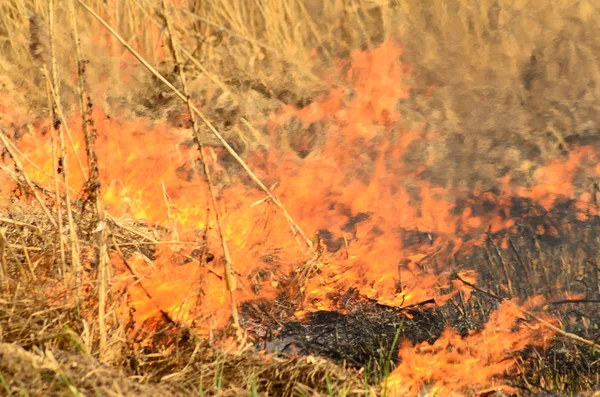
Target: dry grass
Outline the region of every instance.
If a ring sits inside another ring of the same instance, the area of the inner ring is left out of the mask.
[[[63,284],[60,268],[61,256],[58,249],[60,237],[42,211],[20,212],[16,209],[0,218],[4,241],[2,245],[3,287],[0,299],[0,395],[60,396],[101,395],[125,396],[182,395],[208,395],[233,396],[260,389],[260,395],[318,395],[327,393],[328,388],[343,391],[350,395],[372,393],[359,372],[317,357],[277,358],[259,354],[250,346],[229,354],[214,343],[228,336],[220,333],[212,342],[198,339],[193,330],[170,322],[152,335],[153,346],[141,345],[136,341],[144,340],[144,332],[130,336],[133,324],[115,322],[116,311],[126,303],[117,291],[107,296],[107,321],[103,324],[109,335],[106,344],[102,343],[100,325],[94,320],[100,312],[98,304],[99,269],[91,246],[95,245],[96,235],[86,233],[97,220],[89,213],[82,217],[74,210],[80,241],[85,248],[82,261],[84,268],[79,291],[71,290],[70,283]],[[154,247],[143,244],[154,239],[140,236],[156,236],[156,232],[134,223],[121,225],[108,222],[113,238],[110,249],[128,257],[135,253],[151,257]],[[68,260],[66,266],[70,268],[73,264]]]
[[[456,166],[449,169],[434,168],[435,177],[474,186],[486,175],[493,178],[503,174],[510,174],[522,184],[527,183],[530,172],[540,161],[544,162],[568,152],[572,143],[595,142],[598,129],[597,105],[599,96],[598,25],[594,22],[598,9],[594,1],[554,1],[539,3],[528,1],[451,1],[430,2],[425,6],[403,2],[401,7],[406,20],[399,29],[405,51],[405,59],[415,65],[412,88],[425,90],[432,86],[436,89],[431,96],[420,96],[406,107],[405,114],[419,123],[428,123],[433,129],[445,131],[447,139],[437,147],[421,148],[423,155],[433,157],[435,163],[446,166],[449,157]]]
[[[234,396],[260,389],[260,395],[325,395],[328,388],[351,395],[370,393],[369,386],[365,387],[358,372],[341,367],[321,358],[309,357],[294,359],[273,359],[257,355],[251,350],[228,355],[206,342],[194,342],[183,335],[162,350],[142,352],[113,343],[112,351],[119,349],[119,360],[104,366],[87,349],[85,339],[86,329],[70,328],[76,317],[73,311],[65,308],[51,309],[41,301],[17,300],[13,302],[0,301],[0,317],[4,332],[0,346],[0,395],[65,396],[99,395],[106,396],[207,395]]]
[[[270,145],[260,124],[268,114],[285,105],[305,106],[326,90],[321,77],[354,49],[375,47],[386,39],[398,40],[404,49],[402,60],[411,67],[412,96],[398,104],[406,127],[436,132],[439,140],[415,143],[409,161],[433,164],[426,178],[442,185],[485,189],[505,174],[521,185],[528,185],[537,167],[568,152],[573,144],[597,143],[599,127],[600,27],[595,20],[599,10],[593,0],[535,2],[523,0],[346,1],[272,0],[249,2],[241,0],[167,1],[172,20],[172,32],[181,45],[181,61],[175,62],[166,47],[164,15],[158,2],[146,0],[85,1],[180,91],[187,91],[236,152]],[[97,225],[84,215],[78,215],[79,229],[63,233],[64,221],[51,214],[9,214],[1,221],[2,286],[5,292],[0,297],[0,357],[0,390],[36,395],[74,395],[99,393],[109,395],[201,394],[232,395],[257,389],[268,395],[323,395],[334,389],[340,395],[376,393],[362,384],[361,374],[313,357],[273,362],[246,351],[231,357],[187,334],[163,352],[146,354],[126,343],[124,325],[108,320],[93,324],[84,321],[83,310],[111,318],[118,303],[114,296],[105,304],[85,306],[78,302],[50,307],[39,293],[78,259],[69,255],[78,242],[111,245],[104,235],[95,240],[90,237]],[[75,14],[83,59],[87,62],[84,80],[78,80],[71,26],[66,10],[67,0],[54,0],[53,32],[47,0],[11,0],[0,2],[0,95],[12,98],[0,118],[0,124],[13,136],[24,133],[40,119],[52,115],[52,100],[56,114],[73,112],[85,92],[98,99],[93,105],[131,116],[145,115],[185,129],[189,122],[180,116],[187,105],[152,76],[106,31],[84,9],[76,5]],[[122,225],[108,218],[112,233],[121,236],[120,243],[153,233],[136,225]],[[295,129],[281,132],[281,146],[295,147]],[[198,132],[199,144],[223,145],[206,130]],[[90,282],[91,296],[106,296],[97,284]],[[43,246],[53,258],[31,258]],[[112,367],[103,367],[95,360],[100,357]],[[29,180],[29,192],[37,191]]]
[[[192,100],[206,105],[207,114],[237,150],[266,143],[241,121],[248,120],[251,125],[264,119],[264,115],[284,104],[305,105],[323,91],[320,75],[333,66],[333,58],[347,55],[352,48],[376,46],[386,38],[399,40],[404,50],[403,60],[412,66],[412,96],[400,104],[407,126],[428,128],[441,133],[444,138],[434,144],[414,148],[414,157],[433,162],[432,180],[455,185],[488,187],[498,175],[509,174],[524,185],[538,164],[566,153],[572,143],[595,139],[599,121],[596,115],[598,92],[600,34],[595,18],[597,6],[592,0],[536,2],[521,0],[492,1],[458,0],[421,3],[405,2],[326,2],[293,0],[254,2],[217,0],[173,7],[172,22],[185,50],[183,59]],[[185,105],[141,68],[113,37],[103,31],[81,7],[77,7],[84,55],[90,63],[87,74],[89,88],[101,92],[109,106],[168,120],[176,125],[183,125],[180,116]],[[14,0],[0,4],[1,88],[10,93],[16,106],[34,110],[29,123],[47,108],[39,68],[50,60],[46,1]],[[173,73],[173,61],[161,42],[166,33],[160,7],[152,2],[140,0],[123,2],[88,1],[139,53],[180,88],[177,73]],[[74,84],[70,32],[64,13],[57,13],[55,39],[61,95],[65,104],[74,104],[77,90]],[[217,143],[207,134],[208,143]]]

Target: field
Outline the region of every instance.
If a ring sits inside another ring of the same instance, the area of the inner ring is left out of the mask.
[[[6,0],[0,7],[0,395],[21,396],[380,396],[515,396],[594,395],[600,387],[599,325],[600,279],[600,186],[600,25],[596,22],[599,8],[594,1],[458,0],[405,1],[223,0]]]

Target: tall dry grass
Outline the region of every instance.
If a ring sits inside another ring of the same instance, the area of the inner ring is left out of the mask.
[[[458,180],[473,185],[485,174],[494,178],[510,172],[521,183],[527,183],[537,163],[567,154],[572,144],[593,142],[598,139],[599,44],[598,4],[592,1],[471,1],[400,2],[398,6],[403,21],[396,25],[395,36],[401,38],[405,52],[405,60],[415,65],[413,77],[414,100],[406,105],[405,114],[419,123],[428,123],[444,133],[447,138],[441,145],[420,149],[438,165],[432,172],[448,180]],[[436,88],[431,96],[419,95],[432,86]],[[457,165],[447,169],[448,162]]]
[[[266,113],[284,104],[303,106],[324,90],[321,74],[333,65],[333,60],[356,48],[376,46],[386,39],[398,40],[404,49],[402,60],[412,66],[411,97],[399,104],[408,127],[431,127],[444,136],[441,141],[412,149],[415,160],[429,159],[434,165],[431,178],[439,182],[468,186],[485,185],[508,172],[521,183],[527,183],[537,164],[564,154],[574,142],[594,140],[600,123],[597,116],[600,36],[597,4],[591,0],[537,2],[522,0],[438,0],[426,2],[366,1],[263,0],[259,1],[225,0],[197,1],[171,0],[173,23],[187,53],[183,59],[193,100],[203,103],[228,136],[258,137],[240,122],[241,117],[251,122],[264,119]],[[104,96],[107,104],[179,124],[183,104],[153,80],[121,46],[81,9],[77,7],[83,50],[90,62],[88,84]],[[0,3],[0,90],[11,95],[14,106],[33,107],[37,117],[46,107],[38,69],[48,58],[46,1],[38,0],[12,0]],[[141,55],[178,85],[171,58],[163,46],[164,20],[156,2],[146,0],[110,1],[91,0],[86,2],[113,26]],[[72,44],[65,13],[56,12],[56,48],[64,105],[75,103],[76,90],[72,58]],[[57,10],[64,6],[57,0]]]

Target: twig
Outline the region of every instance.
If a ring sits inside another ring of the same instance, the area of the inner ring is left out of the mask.
[[[505,299],[486,290],[482,289],[460,277],[460,275],[456,274],[453,276],[464,284],[485,295],[502,303]]]
[[[27,246],[23,244],[9,244],[8,246],[12,248],[18,248],[23,250],[39,252],[43,251],[45,249],[38,247],[33,247]]]
[[[587,345],[592,347],[596,349],[600,349],[600,345],[594,342],[581,337],[575,334],[567,332],[551,324],[537,316],[515,305],[520,311],[529,316],[548,328],[563,336],[567,338]]]
[[[289,214],[279,199],[273,195],[270,191],[235,151],[202,112],[194,105],[190,104],[191,109],[199,117],[226,149],[244,169],[250,177],[267,195],[275,205],[279,207],[289,224],[294,235],[300,235],[309,249],[314,254],[315,248],[310,240]],[[176,88],[128,44],[106,21],[95,12],[82,0],[76,0],[83,7],[108,30],[111,34],[115,36],[124,47],[147,69],[159,80],[175,93],[181,99],[187,103],[188,99],[185,95]]]
[[[4,218],[0,217],[0,222],[3,222],[12,224],[15,226],[29,227],[32,228],[37,229],[41,234],[41,232],[40,228],[36,225],[20,222],[13,220],[14,219]]]

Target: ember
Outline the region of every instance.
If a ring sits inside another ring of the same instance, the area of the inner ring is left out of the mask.
[[[31,79],[46,96],[39,99],[23,87],[14,91],[35,105],[0,100],[1,177],[0,258],[1,383],[10,395],[33,383],[40,393],[58,393],[63,384],[75,395],[81,390],[115,392],[96,377],[82,374],[98,362],[123,372],[113,383],[134,393],[207,394],[326,395],[509,395],[588,391],[600,386],[597,334],[600,318],[594,305],[600,302],[598,185],[600,150],[589,126],[573,132],[544,113],[544,135],[537,138],[540,82],[549,87],[554,72],[567,79],[575,66],[559,61],[540,72],[538,62],[553,54],[555,39],[538,40],[533,54],[520,55],[511,65],[527,61],[519,78],[517,94],[501,94],[488,87],[499,66],[491,65],[471,96],[459,94],[474,82],[447,83],[432,70],[413,43],[418,32],[401,27],[397,35],[379,30],[397,10],[390,5],[361,6],[350,13],[363,34],[359,41],[343,23],[336,27],[349,41],[338,47],[322,42],[310,1],[242,6],[251,18],[231,5],[190,6],[179,0],[165,1],[144,16],[122,18],[119,4],[88,6],[84,0],[66,1],[69,17],[57,15],[54,2],[30,19]],[[398,4],[414,27],[430,32],[433,13],[457,29],[475,33],[449,11]],[[519,45],[498,35],[505,18],[518,20],[509,6],[487,5],[486,41],[501,43],[501,50]],[[578,86],[575,108],[594,101],[594,81]],[[582,0],[571,19],[590,21],[590,4]],[[310,31],[289,32],[291,15],[305,19]],[[520,115],[519,124],[502,119],[505,104]],[[17,374],[29,365],[52,375],[28,371],[20,380]],[[295,50],[294,42],[310,45],[310,51]],[[71,27],[60,33],[54,18]],[[130,34],[123,39],[110,25]],[[57,62],[63,56],[78,67]],[[559,9],[551,18],[565,18]],[[559,142],[549,147],[548,135]]]

